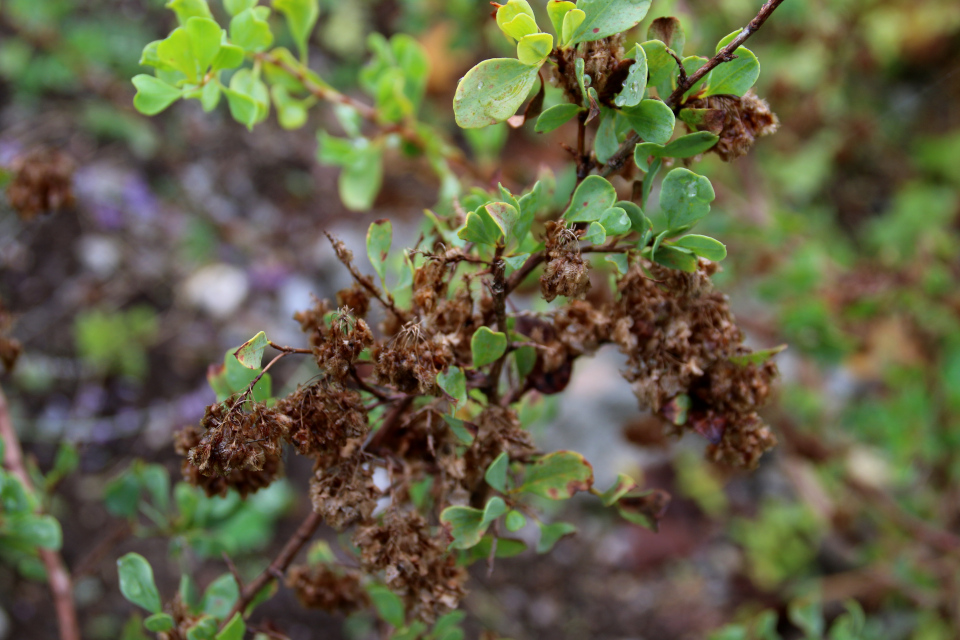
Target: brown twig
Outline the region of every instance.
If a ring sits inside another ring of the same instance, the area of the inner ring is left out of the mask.
[[[386,436],[393,430],[398,423],[401,415],[412,404],[414,397],[408,394],[398,403],[385,418],[380,428],[369,437],[361,449],[365,451],[377,452]]]
[[[764,23],[783,0],[768,0],[761,8],[758,13],[738,35],[705,64],[690,76],[682,76],[677,87],[665,101],[667,105],[676,108],[686,91],[719,64],[735,59],[733,52],[747,41]],[[605,177],[621,169],[626,161],[633,153],[634,148],[640,140],[640,136],[634,132],[627,139],[609,159],[600,174]]]
[[[242,591],[244,587],[242,579],[238,569],[226,551],[222,551],[222,557],[229,571],[234,578],[239,589]]]
[[[278,576],[282,576],[297,554],[312,537],[323,521],[323,516],[311,510],[310,514],[301,524],[271,564],[243,589],[240,596],[221,624],[221,630],[238,612],[242,612],[259,592]]]
[[[45,567],[53,599],[58,622],[61,640],[80,640],[81,638],[74,600],[73,601],[71,578],[59,553],[50,549],[39,548],[39,554]],[[4,464],[9,471],[17,477],[28,492],[33,494],[34,490],[24,463],[21,447],[11,420],[5,396],[0,387],[0,436],[4,443]]]
[[[499,244],[496,249],[496,255],[494,261],[493,273],[494,277],[492,287],[494,306],[494,311],[496,318],[498,331],[507,334],[507,328],[505,302],[507,291],[505,273],[506,264],[502,258],[503,247]],[[497,403],[499,399],[499,382],[503,366],[509,350],[505,351],[494,363],[489,374],[488,382],[487,395],[491,403]]]
[[[545,249],[531,255],[520,268],[515,271],[507,280],[505,286],[505,295],[508,295],[519,286],[534,269],[545,261],[546,257]],[[589,246],[580,248],[581,253],[623,253],[629,251],[629,247],[617,247],[613,245]]]
[[[296,348],[279,345],[271,341],[268,341],[268,345],[274,349],[285,353],[294,354],[312,354],[314,350],[307,348]]]
[[[340,261],[348,270],[356,282],[366,289],[386,308],[392,313],[404,324],[407,320],[407,316],[395,306],[393,299],[388,294],[384,295],[380,290],[373,282],[371,278],[359,272],[359,271],[348,258],[350,253],[345,251],[348,255],[342,255],[337,245],[338,241],[328,232],[324,231]]]

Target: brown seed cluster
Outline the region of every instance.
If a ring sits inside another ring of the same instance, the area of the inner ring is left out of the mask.
[[[325,522],[334,529],[341,530],[360,520],[369,520],[376,506],[380,493],[373,481],[373,468],[363,462],[360,456],[355,455],[349,458],[333,456],[318,458],[314,468],[314,474],[310,481],[310,498],[314,511],[324,516]]]
[[[305,456],[345,452],[356,448],[369,431],[367,413],[359,393],[347,388],[340,382],[326,378],[300,389],[277,403],[276,411],[286,417],[286,429],[283,436],[296,448],[298,453]]]
[[[48,149],[37,149],[17,158],[13,164],[14,177],[7,189],[7,195],[11,205],[23,219],[29,220],[40,213],[51,211],[55,212],[73,206],[74,198],[72,187],[72,180],[74,165],[68,156],[60,151]]]
[[[361,583],[361,573],[355,570],[323,564],[315,564],[310,566],[298,565],[291,567],[287,575],[286,584],[296,595],[298,600],[305,608],[322,610],[333,614],[337,613],[348,614],[369,606],[369,599]]]
[[[393,591],[405,599],[408,611],[415,617],[429,621],[455,608],[465,594],[464,585],[468,574],[463,568],[457,566],[455,557],[447,552],[448,540],[440,529],[436,534],[419,513],[394,507],[387,510],[381,522],[361,526],[356,531],[352,541],[360,549],[362,569],[369,573],[382,573],[384,581]]]
[[[591,285],[587,266],[580,252],[579,241],[575,231],[567,228],[563,222],[548,221],[546,225],[545,247],[547,262],[540,280],[541,293],[547,302],[551,302],[558,296],[565,296],[572,299],[583,299]]]
[[[631,383],[641,405],[676,421],[678,398],[687,394],[691,403],[685,426],[704,435],[712,443],[709,454],[713,459],[748,468],[755,466],[761,455],[776,443],[773,436],[755,412],[768,399],[770,382],[777,372],[774,364],[740,366],[731,362],[731,357],[750,353],[742,344],[743,335],[735,323],[725,296],[713,290],[709,277],[716,266],[703,260],[698,271],[692,275],[646,263],[652,278],[645,275],[640,265],[635,265],[618,283],[621,299],[614,310],[615,322],[612,337],[628,357],[625,376]]]
[[[771,110],[767,102],[759,97],[751,90],[742,97],[730,95],[719,95],[688,101],[685,106],[690,108],[707,109],[705,122],[696,129],[711,131],[720,136],[719,142],[709,151],[717,153],[726,163],[747,154],[757,138],[775,133],[779,127],[779,120]]]

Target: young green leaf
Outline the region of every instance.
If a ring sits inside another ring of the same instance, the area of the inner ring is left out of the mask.
[[[366,238],[366,247],[368,258],[375,271],[383,282],[385,282],[386,272],[386,263],[392,242],[392,223],[387,219],[381,219],[374,222],[369,226]]]
[[[576,492],[589,490],[593,482],[593,469],[580,453],[568,451],[557,451],[541,457],[534,463],[526,466],[526,474],[522,485],[516,491],[530,493],[553,500],[568,499]]]
[[[357,147],[349,163],[345,165],[338,179],[338,192],[345,207],[353,211],[365,211],[370,209],[378,194],[382,183],[383,163],[383,148],[379,142],[373,143],[363,137],[356,141]]]
[[[648,63],[645,51],[640,45],[635,45],[632,57],[635,63],[630,66],[627,78],[623,81],[623,90],[615,97],[614,104],[618,107],[633,107],[639,105],[644,97],[647,83],[648,71]]]
[[[619,143],[617,132],[617,112],[601,105],[601,117],[599,126],[594,141],[594,148],[597,161],[603,164],[618,151]]]
[[[625,210],[619,207],[612,207],[604,212],[601,216],[599,222],[604,228],[607,235],[612,236],[625,234],[631,230],[631,221]]]
[[[501,493],[505,493],[507,489],[507,473],[509,462],[509,457],[506,452],[501,452],[488,467],[485,473],[484,478],[489,485]]]
[[[125,599],[143,608],[152,613],[161,613],[162,605],[159,593],[155,584],[152,569],[148,561],[141,555],[134,553],[128,553],[117,560],[120,590]]]
[[[614,265],[620,275],[626,274],[629,268],[629,261],[627,253],[609,253],[604,256],[604,260]]]
[[[658,100],[644,99],[635,107],[625,108],[621,111],[631,126],[644,141],[662,144],[667,142],[672,137],[675,125],[675,116],[669,106]]]
[[[712,69],[692,86],[684,93],[685,97],[693,96],[705,92],[704,95],[709,94],[708,88],[710,87],[715,69]],[[707,58],[696,56],[690,56],[683,59],[682,61],[685,72],[688,77],[692,75],[709,61]],[[679,71],[676,75],[679,76]]]
[[[213,18],[206,0],[169,0],[165,6],[175,12],[179,23],[183,26],[191,17]]]
[[[572,40],[575,34],[583,23],[586,18],[586,14],[579,8],[575,8],[565,13],[561,31],[561,42],[563,47],[568,47],[575,44]]]
[[[246,625],[239,611],[227,623],[219,633],[215,636],[215,640],[243,640],[246,630]]]
[[[698,131],[678,138],[667,144],[659,154],[666,157],[682,158],[686,158],[695,156],[708,150],[714,146],[720,137],[707,131]]]
[[[695,223],[710,212],[710,204],[715,198],[714,190],[708,178],[694,173],[684,168],[675,168],[669,172],[662,182],[659,201],[661,209],[665,212],[668,229],[675,229]]]
[[[582,236],[582,240],[587,243],[597,246],[602,245],[606,240],[607,234],[603,226],[598,222],[593,221],[589,223],[586,233]]]
[[[221,91],[219,83],[214,81],[209,81],[201,90],[200,100],[203,110],[208,113],[214,110],[219,103],[221,95]]]
[[[538,68],[524,64],[520,60],[507,58],[498,58],[484,61],[472,68],[459,83],[454,97],[453,106],[457,123],[462,128],[477,128],[505,121],[516,112],[532,89],[538,76]]]
[[[46,549],[59,550],[62,544],[62,533],[60,524],[53,516],[27,513],[17,517],[8,519],[5,523],[6,533],[13,537],[18,538],[34,546]]]
[[[558,38],[558,44],[562,44],[563,23],[566,13],[577,8],[575,3],[564,0],[549,0],[547,3],[547,12]]]
[[[584,107],[590,106],[588,99],[588,95],[587,88],[592,81],[589,75],[585,75],[585,64],[583,58],[577,58],[575,64],[575,74],[581,94],[582,103]]]
[[[307,56],[307,43],[319,16],[319,5],[318,0],[273,0],[273,8],[285,15],[288,27],[300,53],[301,60],[305,61]]]
[[[673,88],[673,81],[677,74],[677,64],[674,58],[670,54],[665,44],[658,40],[651,40],[640,44],[646,54],[649,72],[647,85],[657,89],[658,96],[662,99],[667,99]]]
[[[627,31],[637,25],[645,17],[652,0],[579,0],[577,8],[585,13],[583,21],[567,35],[565,31],[565,45],[571,45],[583,42],[599,40],[615,34]]]
[[[507,508],[502,498],[493,496],[488,502],[483,510],[462,506],[453,506],[445,508],[439,517],[441,522],[453,538],[450,548],[455,549],[467,549],[479,543],[490,524],[506,512]]]
[[[257,6],[258,0],[224,0],[224,7],[229,15],[233,16],[245,10]]]
[[[563,522],[558,522],[549,524],[539,523],[541,534],[537,547],[537,554],[543,554],[549,552],[559,540],[570,535],[574,534],[577,530],[575,526],[569,523]]]
[[[490,245],[497,245],[503,235],[503,230],[499,223],[491,214],[487,206],[481,206],[475,211],[467,214],[465,225],[458,233],[458,237],[464,241]]]
[[[655,158],[650,164],[643,180],[641,194],[641,201],[640,206],[645,207],[653,186],[654,181],[661,167],[663,162],[661,158]]]
[[[520,40],[517,48],[518,58],[523,64],[539,67],[552,50],[553,46],[553,36],[545,33],[534,33],[532,34],[523,36]]]
[[[609,507],[618,501],[618,500],[629,492],[637,488],[637,483],[629,476],[623,473],[619,474],[615,483],[607,490],[601,494],[599,496],[604,506]]]
[[[147,630],[153,632],[163,632],[171,630],[176,626],[173,618],[170,614],[162,613],[157,613],[150,616],[144,620],[144,625]]]
[[[498,359],[505,353],[507,345],[507,339],[505,334],[501,332],[495,332],[484,326],[478,329],[473,335],[471,339],[471,348],[474,367],[481,367],[491,363]]]
[[[226,617],[238,599],[240,594],[236,579],[229,573],[220,576],[211,583],[205,591],[202,599],[201,606],[203,613],[221,619]]]
[[[520,40],[525,36],[538,31],[534,13],[527,0],[509,0],[507,3],[499,6],[496,13],[496,22],[503,32],[515,40]]]
[[[275,84],[270,87],[270,92],[273,99],[274,106],[276,107],[278,120],[280,124],[284,129],[291,130],[299,129],[306,124],[308,115],[306,102],[293,98],[286,87],[280,84]],[[216,86],[213,82],[206,86]]]
[[[183,91],[153,76],[145,74],[140,74],[131,79],[137,91],[133,101],[134,106],[140,113],[150,116],[160,113],[183,95]]]
[[[701,235],[692,234],[681,237],[673,242],[673,246],[681,247],[692,251],[699,256],[715,262],[719,262],[725,258],[727,254],[726,247],[716,239]]]
[[[405,608],[402,600],[387,587],[379,584],[372,584],[367,587],[367,592],[380,618],[399,630],[404,626],[405,618]]]
[[[591,175],[584,179],[577,188],[567,209],[562,216],[567,222],[588,222],[598,220],[606,210],[613,206],[617,199],[616,190],[609,181],[599,175]]]
[[[711,79],[709,87],[704,95],[731,95],[742,96],[754,85],[760,74],[760,65],[755,53],[741,46],[736,51],[737,58],[720,64],[711,71]]]
[[[260,52],[266,50],[273,43],[273,35],[267,22],[258,15],[257,6],[243,11],[232,18],[229,26],[231,43],[249,52]]]
[[[451,365],[446,371],[440,372],[437,376],[437,382],[441,389],[449,395],[459,407],[464,405],[467,399],[466,377],[462,369]]]
[[[558,128],[585,110],[577,105],[569,103],[563,103],[549,108],[543,111],[537,119],[534,130],[538,133],[544,133],[552,131]]]
[[[492,202],[483,207],[497,224],[505,238],[512,237],[519,218],[519,204],[515,206],[506,202]],[[516,202],[512,197],[511,201]]]
[[[238,360],[240,364],[249,369],[253,369],[260,370],[262,358],[265,349],[268,344],[268,340],[263,331],[259,331],[255,336],[244,343],[234,353],[234,357]]]
[[[506,515],[504,522],[506,529],[510,532],[516,532],[523,528],[526,524],[526,517],[520,512],[515,510],[511,510]]]
[[[231,78],[229,87],[225,89],[231,113],[235,120],[247,126],[248,129],[252,129],[254,125],[266,119],[269,113],[270,96],[266,85],[250,68],[236,71]]]
[[[643,233],[649,229],[651,224],[647,219],[639,205],[630,201],[618,201],[614,206],[624,210],[629,218],[631,225],[631,229],[639,233]]]

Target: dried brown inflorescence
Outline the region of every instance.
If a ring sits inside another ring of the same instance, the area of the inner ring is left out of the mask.
[[[322,515],[327,524],[338,531],[356,522],[369,520],[376,506],[380,493],[374,484],[372,466],[364,463],[358,454],[348,458],[332,456],[318,458],[314,468],[314,474],[310,481],[310,496],[314,511]]]
[[[348,614],[369,606],[369,599],[362,585],[360,572],[352,569],[331,566],[326,564],[318,564],[309,566],[298,565],[290,568],[286,581],[287,587],[293,590],[302,606],[311,609],[317,609],[332,613]]]
[[[710,151],[720,156],[722,160],[729,162],[747,154],[757,138],[775,133],[779,127],[779,120],[771,110],[767,102],[759,97],[752,91],[748,91],[743,97],[728,95],[717,95],[689,101],[684,106],[693,109],[706,109],[704,122],[696,127],[697,130],[707,130],[719,135],[720,139]]]
[[[742,467],[754,467],[762,453],[776,444],[773,436],[755,412],[768,399],[770,382],[777,372],[773,363],[741,366],[730,359],[750,352],[742,345],[743,335],[735,323],[725,296],[713,290],[709,277],[716,266],[702,260],[699,271],[689,274],[646,263],[653,279],[644,274],[640,264],[634,266],[618,283],[621,299],[614,309],[615,325],[612,337],[628,357],[625,375],[642,405],[707,437],[712,442],[709,454],[713,459]],[[690,397],[689,413],[685,421],[678,421],[677,401],[683,395]]]
[[[360,394],[337,381],[325,378],[311,385],[302,387],[277,403],[276,410],[287,418],[284,436],[297,450],[301,455],[334,454],[340,455],[343,451],[356,448],[368,432],[370,427]]]
[[[575,231],[567,228],[563,222],[546,222],[546,234],[545,247],[547,262],[540,280],[541,293],[547,302],[551,302],[558,296],[565,296],[572,299],[583,299],[591,286],[587,265],[580,252],[579,241]]]
[[[456,564],[456,557],[447,551],[448,539],[442,529],[433,530],[420,514],[393,506],[387,510],[380,522],[358,527],[353,538],[354,544],[359,548],[362,568],[369,573],[382,573],[384,581],[394,592],[404,597],[408,609],[415,617],[429,621],[455,608],[465,593],[464,588],[467,572]]]
[[[74,163],[67,155],[57,150],[45,149],[37,149],[17,158],[13,164],[14,177],[7,189],[7,196],[12,207],[23,218],[28,220],[41,213],[51,211],[55,212],[73,206],[74,200],[72,181]]]
[[[375,363],[374,373],[378,383],[392,386],[402,393],[419,393],[425,395],[435,395],[440,392],[436,382],[437,374],[444,369],[453,357],[448,341],[441,336],[426,337],[419,324],[409,323],[394,337],[390,344],[376,347],[373,351]]]

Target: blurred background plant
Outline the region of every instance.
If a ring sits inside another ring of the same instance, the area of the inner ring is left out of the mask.
[[[829,638],[944,640],[960,634],[957,483],[960,428],[960,303],[957,240],[960,211],[960,6],[948,0],[785,2],[750,45],[764,64],[758,89],[781,119],[781,131],[729,166],[710,156],[696,168],[710,177],[718,194],[704,232],[724,239],[730,255],[717,279],[756,346],[791,345],[779,358],[782,375],[778,401],[765,413],[782,443],[754,475],[738,475],[689,454],[703,445],[688,438],[666,453],[658,430],[639,414],[612,352],[577,366],[565,400],[552,402],[535,435],[586,453],[598,469],[630,472],[675,495],[658,534],[594,513],[590,504],[573,505],[565,515],[581,532],[559,542],[552,556],[519,555],[490,575],[478,570],[465,606],[468,634],[485,627],[510,637]],[[11,183],[37,148],[53,149],[71,159],[71,198],[62,197],[61,164],[45,162],[43,212],[33,212],[12,198],[0,208],[0,296],[14,323],[3,331],[23,346],[16,369],[2,379],[31,469],[55,469],[66,442],[78,452],[78,467],[41,503],[65,530],[61,553],[75,576],[74,590],[84,638],[143,637],[118,591],[115,558],[134,550],[151,560],[159,590],[169,598],[186,572],[203,585],[224,585],[222,551],[245,577],[263,569],[277,550],[262,545],[287,538],[310,506],[283,494],[241,503],[237,496],[207,499],[168,479],[178,471],[170,433],[197,420],[214,397],[206,381],[207,365],[263,327],[280,344],[296,343],[289,315],[346,285],[321,230],[329,229],[357,248],[372,218],[343,210],[336,195],[340,170],[315,163],[316,143],[267,122],[248,135],[224,114],[203,114],[199,104],[179,104],[153,120],[135,114],[129,84],[144,42],[164,37],[174,25],[162,2],[11,0],[0,5],[0,160]],[[480,2],[373,1],[323,3],[309,63],[346,94],[359,95],[359,72],[370,58],[367,35],[410,33],[424,46],[430,63],[420,119],[441,128],[484,170],[506,183],[527,184],[541,164],[559,168],[569,159],[556,142],[570,139],[569,124],[554,137],[503,126],[459,134],[449,107],[457,79],[481,59],[513,53]],[[394,161],[405,149],[386,148],[375,216],[393,219],[397,238],[416,238],[420,210],[434,202],[439,182],[429,167]],[[0,637],[57,638],[40,572],[0,565]],[[755,15],[759,2],[655,1],[640,31],[656,16],[680,16],[694,50],[704,50]],[[284,589],[264,612],[292,638],[309,638],[321,619],[331,637],[369,638],[375,623],[359,614],[340,622],[299,608]],[[279,366],[275,378],[294,385],[316,371]],[[140,323],[122,311],[103,314],[96,309],[149,309],[154,320]],[[573,177],[557,171],[558,194],[569,193]],[[290,478],[306,478],[311,469],[291,467]],[[341,125],[334,117],[317,114],[331,130]],[[548,88],[545,107],[561,98]]]

